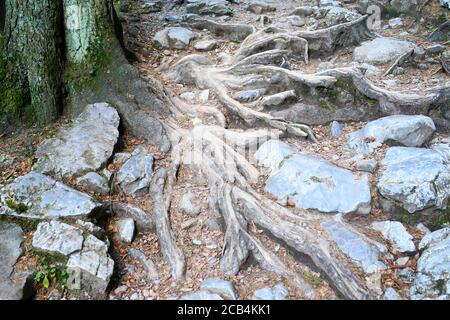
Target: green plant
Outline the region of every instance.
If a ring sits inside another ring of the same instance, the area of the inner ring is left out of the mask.
[[[10,198],[6,200],[6,203],[9,208],[15,211],[20,214],[25,212],[28,210],[28,206],[22,203],[17,203],[14,199]]]
[[[67,285],[68,275],[66,269],[61,267],[56,263],[49,263],[49,259],[45,256],[40,258],[39,262],[38,269],[33,278],[35,282],[35,284],[40,285],[46,289],[48,289],[50,286],[59,284],[62,289],[65,289]]]

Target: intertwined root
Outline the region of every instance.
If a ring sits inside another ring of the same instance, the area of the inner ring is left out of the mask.
[[[290,269],[249,230],[249,224],[255,224],[297,252],[307,255],[322,272],[341,296],[348,299],[370,299],[380,297],[380,285],[367,278],[358,266],[337,248],[322,225],[333,217],[312,213],[305,210],[285,208],[259,194],[252,186],[259,178],[259,171],[251,162],[253,153],[247,150],[255,150],[266,140],[287,135],[315,140],[314,134],[309,126],[274,117],[263,111],[269,107],[282,105],[290,99],[299,100],[315,94],[318,89],[333,89],[342,78],[356,92],[378,102],[382,112],[399,112],[409,108],[409,113],[414,113],[450,99],[448,87],[438,87],[427,90],[424,95],[414,95],[387,91],[372,84],[357,68],[332,69],[314,74],[305,74],[299,71],[290,70],[289,58],[295,58],[307,63],[309,57],[331,53],[340,48],[357,44],[373,36],[366,28],[366,16],[358,20],[322,30],[311,32],[290,32],[269,28],[252,34],[243,42],[239,51],[233,57],[225,57],[220,65],[215,65],[210,59],[200,55],[191,55],[183,58],[171,68],[172,77],[179,83],[195,85],[199,89],[211,89],[227,111],[241,119],[250,129],[242,131],[228,129],[225,115],[215,107],[194,105],[181,101],[167,88],[154,84],[154,89],[170,109],[171,117],[165,120],[165,128],[170,133],[173,147],[171,159],[174,167],[168,177],[172,177],[169,184],[161,183],[153,191],[159,216],[158,233],[165,256],[171,265],[175,277],[181,280],[184,270],[184,256],[176,246],[168,217],[169,200],[156,200],[170,195],[170,188],[166,188],[163,195],[157,191],[163,185],[172,185],[177,182],[175,172],[179,166],[188,166],[200,172],[206,178],[210,192],[209,208],[224,219],[224,244],[221,268],[225,274],[236,274],[251,255],[265,269],[279,273],[289,279],[293,279],[305,298],[313,299],[316,295],[313,286],[306,281],[301,273]],[[240,101],[231,91],[253,90],[255,98],[244,98]],[[182,129],[177,122],[187,118],[194,124],[193,129]],[[164,178],[155,178],[166,182],[167,175],[160,173]],[[353,229],[363,239],[367,239],[364,235]],[[212,28],[218,27],[207,23]]]

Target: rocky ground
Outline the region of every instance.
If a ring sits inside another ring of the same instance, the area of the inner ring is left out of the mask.
[[[136,69],[170,111],[171,116],[162,120],[173,147],[169,153],[122,130],[120,114],[108,103],[90,104],[78,118],[64,119],[50,128],[21,130],[0,136],[0,257],[0,299],[129,299],[133,300],[182,299],[450,299],[450,135],[450,33],[448,1],[368,1],[262,1],[191,0],[185,1],[121,1],[118,8],[125,32],[125,41],[134,59]],[[366,12],[370,4],[380,7],[380,27],[373,30]]]

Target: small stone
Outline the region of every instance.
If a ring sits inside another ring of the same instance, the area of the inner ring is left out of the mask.
[[[263,288],[256,291],[255,291],[252,299],[255,300],[286,300],[288,297],[288,292],[284,285],[281,283],[279,283],[272,288],[268,287]]]
[[[199,215],[202,209],[194,204],[195,197],[194,193],[190,190],[187,191],[182,197],[180,204],[180,207],[183,211],[192,216],[195,217]]]
[[[415,227],[419,230],[426,235],[432,232],[422,223],[420,223]]]
[[[402,258],[398,258],[395,262],[397,266],[398,265],[402,266],[407,264],[409,260],[409,257],[400,257]]]
[[[187,101],[192,102],[194,101],[195,97],[195,93],[193,92],[185,92],[181,94],[180,97]]]
[[[189,229],[193,227],[197,224],[197,220],[196,218],[192,218],[182,222],[181,224],[181,228],[184,230],[185,229]]]
[[[199,246],[203,245],[203,242],[202,241],[198,239],[194,239],[193,241],[192,239],[192,243],[195,245]]]
[[[305,19],[303,17],[297,16],[288,16],[286,19],[289,24],[293,26],[300,27],[304,26],[305,24]]]
[[[218,42],[215,40],[199,40],[194,46],[194,47],[196,50],[206,52],[204,51],[209,51],[213,50],[217,48]]]
[[[397,29],[403,27],[403,19],[401,17],[398,17],[390,19],[388,23],[390,28],[393,29]]]
[[[356,163],[356,169],[359,171],[373,173],[371,174],[375,173],[375,172],[377,168],[377,161],[373,159],[370,159],[366,160],[361,160]]]
[[[388,79],[386,80],[382,80],[382,81],[386,86],[391,87],[396,85],[397,83],[397,81],[393,79]]]
[[[403,224],[399,222],[395,221],[384,221],[382,222],[376,222],[372,223],[372,228],[380,232],[383,236],[385,238],[391,242],[395,250],[402,253],[409,252],[415,252],[416,248],[414,243],[413,238],[407,231]]]
[[[118,295],[126,291],[129,288],[125,285],[121,285],[123,286],[120,286],[114,290],[114,292],[117,296]]]
[[[116,222],[118,233],[119,239],[123,242],[129,244],[133,241],[135,233],[135,223],[133,219],[129,218],[124,218],[126,219],[121,219]]]
[[[85,190],[90,191],[97,193],[101,195],[108,195],[110,191],[109,184],[108,186],[108,181],[106,178],[95,172],[90,172],[80,177],[76,180],[78,186]]]
[[[331,127],[331,132],[333,137],[339,137],[342,133],[341,127],[338,121],[333,121]]]
[[[205,103],[207,103],[209,99],[209,95],[210,93],[209,89],[208,89],[201,91],[199,97],[200,102]]]
[[[221,229],[220,225],[215,221],[215,219],[208,218],[204,223],[208,230],[213,231],[220,231]]]

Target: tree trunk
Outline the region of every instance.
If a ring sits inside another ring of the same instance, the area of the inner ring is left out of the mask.
[[[71,91],[70,87],[74,82],[84,86],[97,73],[98,69],[104,67],[107,59],[103,53],[104,43],[109,42],[114,38],[114,30],[112,20],[112,1],[106,0],[0,0],[0,30],[4,29],[1,35],[1,45],[0,49],[3,62],[0,66],[0,74],[3,78],[4,94],[0,94],[0,115],[9,112],[24,114],[31,120],[40,124],[44,124],[54,121],[62,110],[63,104],[63,92],[70,96]],[[66,78],[68,69],[78,71]]]
[[[31,0],[6,0],[6,25],[4,35],[4,54],[8,63],[7,72],[15,74],[17,78],[22,79],[22,84],[27,83],[31,104],[30,117],[38,123],[44,124],[55,120],[61,107],[61,78],[63,62],[63,48],[61,22],[62,7],[60,1],[48,0],[35,1]],[[20,101],[10,101],[7,103],[24,103]],[[22,108],[25,106],[12,106],[15,108]]]

